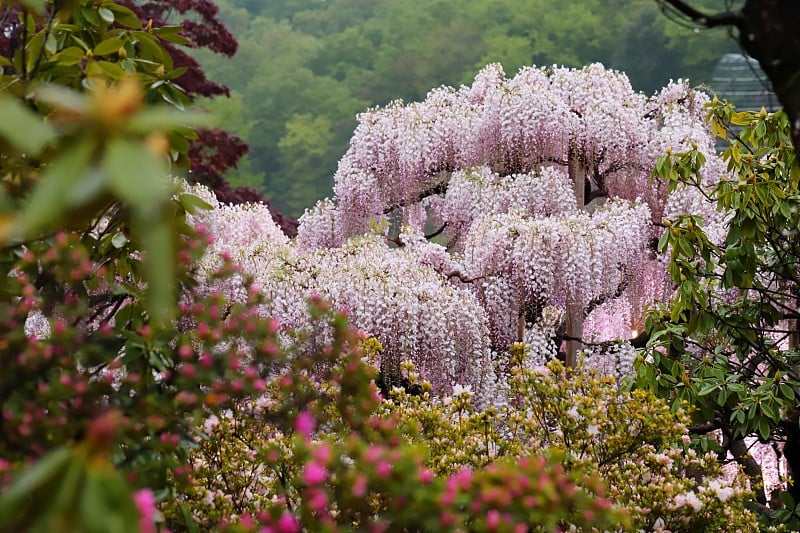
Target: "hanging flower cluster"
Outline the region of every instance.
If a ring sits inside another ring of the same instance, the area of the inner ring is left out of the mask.
[[[240,208],[224,206],[195,218],[217,239],[211,249],[218,257],[229,256],[262,287],[270,303],[264,313],[277,317],[288,327],[297,328],[309,321],[303,300],[314,292],[349,310],[354,324],[380,340],[385,349],[380,364],[395,368],[400,357],[410,358],[438,391],[458,382],[484,390],[479,375],[488,373],[491,350],[501,353],[513,342],[534,338],[553,357],[565,324],[542,324],[542,307],[553,306],[586,323],[579,335],[596,343],[628,338],[640,326],[644,307],[667,296],[668,280],[652,245],[662,218],[689,211],[721,226],[724,220],[695,188],[687,187],[671,192],[651,175],[656,161],[665,151],[700,146],[710,163],[703,178],[709,187],[723,175],[701,112],[706,97],[691,90],[685,82],[673,83],[650,99],[634,91],[625,75],[594,64],[583,69],[525,68],[509,79],[498,65],[489,65],[479,73],[470,87],[433,89],[424,101],[408,104],[398,101],[362,113],[350,145],[335,174],[334,198],[321,201],[303,216],[296,241],[289,242],[259,207]],[[241,300],[241,288],[229,287],[225,291]],[[219,259],[205,259],[213,267]]]
[[[393,375],[399,375],[400,360],[410,359],[432,383],[437,391],[449,391],[453,384],[471,385],[486,402],[495,394],[487,315],[476,295],[449,282],[437,269],[449,268],[450,256],[441,246],[430,243],[412,232],[402,235],[409,244],[393,250],[378,236],[367,236],[351,239],[340,248],[308,250],[291,244],[267,215],[266,206],[220,206],[215,209],[198,212],[191,222],[215,236],[207,254],[198,265],[201,280],[226,258],[239,266],[241,272],[220,282],[206,283],[204,290],[222,292],[234,302],[247,301],[245,277],[251,278],[265,298],[259,314],[276,318],[286,330],[302,328],[311,322],[306,301],[310,295],[320,295],[336,308],[346,310],[353,325],[381,341],[380,367]],[[326,339],[306,338],[310,350]]]

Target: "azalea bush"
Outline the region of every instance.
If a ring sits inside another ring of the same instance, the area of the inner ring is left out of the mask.
[[[237,409],[206,419],[191,458],[196,486],[178,498],[194,511],[193,519],[205,528],[234,516],[238,524],[253,524],[302,514],[309,504],[321,506],[315,512],[330,515],[337,528],[368,525],[414,526],[427,530],[492,530],[491,523],[511,529],[516,524],[550,527],[600,528],[612,516],[615,528],[629,530],[709,531],[731,528],[756,532],[756,518],[745,505],[752,496],[742,475],[724,473],[714,454],[698,454],[692,447],[687,428],[688,413],[673,413],[665,403],[644,391],[625,392],[613,380],[582,367],[572,372],[556,361],[544,367],[528,368],[524,346],[516,345],[512,365],[508,406],[476,410],[471,389],[459,386],[449,397],[434,397],[430,383],[420,382],[410,362],[402,365],[411,391],[397,386],[383,402],[376,402],[374,390],[363,389],[364,397],[352,396],[346,404],[334,401],[302,414],[289,434],[266,421],[264,415],[274,401],[274,393],[242,403]],[[370,423],[356,430],[343,423],[342,405],[350,412],[362,410]],[[320,381],[317,388],[321,397],[335,398],[340,388]],[[379,349],[373,339],[361,342],[361,349]]]
[[[222,295],[188,290],[180,304],[183,317],[169,326],[152,327],[140,321],[143,313],[121,309],[107,322],[85,325],[92,284],[118,284],[115,278],[97,279],[105,270],[91,261],[77,234],[58,234],[49,248],[22,251],[11,281],[20,296],[2,306],[5,378],[0,391],[3,402],[2,474],[5,488],[0,499],[0,523],[4,529],[66,529],[100,531],[113,527],[153,530],[157,521],[179,529],[205,523],[203,529],[257,523],[296,531],[301,525],[315,530],[401,524],[420,529],[470,527],[491,530],[498,526],[537,525],[551,528],[565,520],[575,524],[612,523],[624,518],[602,496],[602,483],[559,465],[555,454],[497,462],[479,469],[462,469],[450,476],[439,476],[426,465],[424,448],[410,441],[399,414],[381,411],[372,368],[364,363],[362,350],[371,343],[348,326],[346,318],[318,299],[310,305],[312,324],[305,330],[281,330],[274,320],[257,314],[262,295],[250,285],[246,304],[227,302]],[[37,295],[29,279],[43,268],[64,291],[62,303]],[[291,347],[310,334],[326,338],[314,354],[299,353]],[[186,238],[184,268],[197,260],[203,242]],[[248,440],[248,433],[264,446],[236,449]],[[227,263],[217,274],[221,279],[234,275],[234,268]],[[225,434],[225,427],[248,428],[241,435]],[[317,431],[326,431],[330,439],[317,440]],[[497,503],[483,496],[501,492]],[[241,478],[226,473],[232,467]]]

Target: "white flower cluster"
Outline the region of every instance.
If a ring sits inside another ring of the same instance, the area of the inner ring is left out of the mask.
[[[574,213],[578,211],[572,184],[566,172],[552,167],[546,167],[534,173],[502,176],[494,172],[487,166],[455,171],[450,180],[447,193],[442,202],[437,205],[437,212],[440,218],[448,223],[447,233],[454,241],[454,245],[457,249],[474,223],[486,216],[496,214],[506,214],[514,212],[540,217],[544,217]]]
[[[339,163],[334,189],[340,238],[363,232],[365,221],[384,214],[390,208],[414,204],[435,193],[455,194],[448,214],[464,202],[463,172],[494,173],[519,183],[520,192],[501,195],[524,197],[530,180],[523,177],[553,167],[565,168],[571,155],[577,158],[593,180],[601,180],[611,196],[633,200],[639,195],[650,207],[655,221],[661,219],[667,188],[650,178],[654,162],[667,148],[686,149],[694,142],[699,145],[709,161],[715,160],[712,138],[702,118],[702,107],[707,97],[692,90],[682,80],[649,99],[633,90],[626,75],[595,64],[582,69],[524,67],[515,77],[508,79],[498,65],[489,65],[478,74],[472,86],[458,89],[443,87],[431,91],[424,101],[405,105],[399,101],[362,113],[348,152]],[[551,203],[570,202],[558,193],[544,201]],[[709,182],[718,180],[717,166],[707,172]],[[457,209],[460,218],[481,202],[472,201],[469,209]],[[485,193],[488,198],[499,184],[491,182]],[[311,225],[317,222],[313,212],[302,224]],[[516,207],[527,208],[524,200]]]
[[[30,312],[26,318],[24,325],[24,332],[27,337],[33,337],[37,339],[48,339],[51,334],[51,327],[50,322],[46,316],[38,309]]]
[[[240,267],[243,274],[251,276],[266,298],[262,313],[275,318],[287,328],[304,328],[310,323],[305,300],[314,294],[322,295],[337,308],[347,310],[353,326],[377,338],[383,346],[382,359],[391,365],[410,358],[424,379],[431,381],[437,391],[449,390],[454,382],[472,386],[479,399],[488,399],[495,393],[486,313],[474,294],[451,283],[439,270],[452,268],[449,256],[442,247],[428,242],[414,232],[403,234],[409,245],[393,250],[380,237],[368,236],[351,239],[339,248],[304,249],[289,241],[276,227],[264,206],[222,206],[212,211],[201,212],[192,218],[192,223],[204,225],[216,238],[198,267],[207,273],[219,265],[222,255],[227,255]],[[233,301],[244,301],[247,296],[238,277],[224,286],[207,287],[225,292]],[[311,338],[310,345],[322,340]]]
[[[633,371],[633,364],[636,357],[636,350],[629,342],[623,341],[616,341],[604,346],[592,347],[584,351],[584,355],[586,362],[588,368],[596,369],[601,373],[614,376],[619,379],[627,375]]]
[[[484,301],[489,309],[490,299],[496,300],[497,296],[485,286],[490,280],[503,283],[502,292],[511,295],[536,295],[550,302],[573,303],[585,307],[593,300],[612,296],[626,281],[626,277],[639,270],[649,237],[649,211],[645,204],[629,204],[619,201],[610,203],[591,215],[581,212],[570,216],[534,218],[513,214],[487,216],[475,225],[466,239],[463,262],[470,276],[487,278],[483,288]],[[489,313],[493,321],[508,321],[507,317],[496,313]],[[500,332],[507,328],[493,322],[492,329]],[[525,302],[518,299],[516,310]]]
[[[197,215],[216,237],[212,252],[227,254],[257,280],[270,301],[267,311],[288,326],[306,325],[305,297],[315,292],[350,310],[355,325],[380,339],[387,358],[410,357],[423,375],[442,390],[456,382],[472,385],[477,394],[486,387],[479,376],[487,370],[490,349],[502,351],[522,334],[540,358],[554,351],[552,329],[536,321],[541,307],[581,309],[588,314],[582,335],[598,343],[628,336],[639,327],[643,307],[667,296],[668,279],[650,247],[662,216],[689,212],[703,215],[708,226],[723,228],[724,220],[695,188],[683,188],[668,196],[665,185],[651,176],[655,161],[670,147],[676,151],[698,146],[709,162],[702,176],[704,186],[715,184],[723,172],[701,112],[706,98],[679,80],[651,98],[634,91],[625,75],[596,64],[583,68],[524,68],[508,79],[499,65],[489,65],[479,73],[471,87],[433,89],[424,101],[407,104],[398,101],[361,113],[351,143],[334,176],[334,199],[321,201],[302,217],[296,243],[280,235],[265,209],[221,206],[211,215]],[[589,199],[596,193],[607,196],[600,207],[578,205],[572,178],[586,174]],[[424,232],[439,227],[446,246],[426,242]],[[401,227],[398,249],[388,247],[386,238],[391,227]],[[622,373],[630,363],[631,352],[623,350],[613,356]],[[241,288],[233,286],[224,289],[241,299]]]

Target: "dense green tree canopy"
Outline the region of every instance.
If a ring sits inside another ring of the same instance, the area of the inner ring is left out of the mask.
[[[232,59],[197,54],[211,77],[227,82],[235,95],[229,102],[214,102],[214,110],[228,117],[225,125],[252,144],[250,159],[232,180],[261,188],[281,208],[296,216],[317,199],[330,194],[331,177],[353,131],[356,114],[371,105],[383,105],[394,99],[423,100],[429,89],[444,84],[456,86],[469,81],[486,63],[499,62],[510,75],[523,65],[580,66],[596,61],[627,72],[635,88],[649,94],[672,79],[689,78],[695,83],[707,82],[713,66],[722,53],[736,47],[723,30],[703,32],[675,24],[660,14],[658,4],[650,0],[468,0],[432,0],[423,4],[410,0],[375,2],[364,0],[278,0],[267,2],[248,0],[219,0],[220,16],[240,42],[239,53]],[[700,3],[714,9],[722,0],[708,0]]]

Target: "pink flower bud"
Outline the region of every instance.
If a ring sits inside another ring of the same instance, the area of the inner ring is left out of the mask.
[[[316,462],[312,462],[305,465],[302,476],[303,482],[307,485],[316,485],[320,484],[326,480],[328,474],[325,467]]]
[[[294,427],[296,432],[305,437],[309,437],[314,430],[315,426],[315,421],[312,415],[306,411],[304,411],[299,413],[295,420]]]

